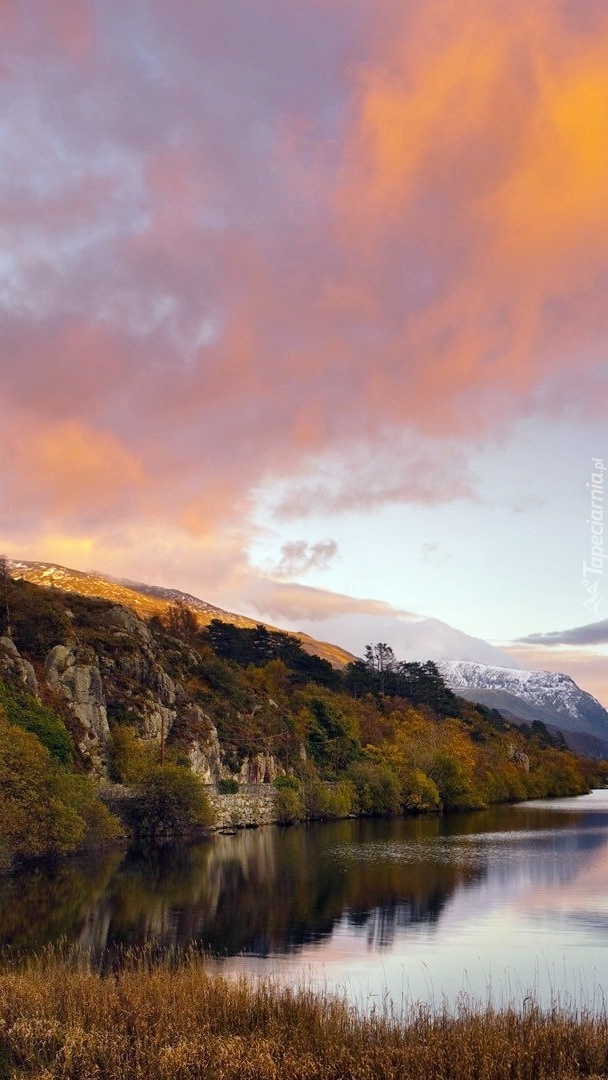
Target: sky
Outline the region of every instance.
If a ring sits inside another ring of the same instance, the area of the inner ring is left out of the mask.
[[[359,654],[377,630],[406,660],[425,650],[459,659],[457,631],[497,647],[507,663],[567,672],[608,704],[608,547],[603,538],[604,471],[608,468],[608,10],[602,0],[425,0],[172,0],[0,0],[0,545],[9,557],[43,560],[185,590],[224,607],[342,644]]]

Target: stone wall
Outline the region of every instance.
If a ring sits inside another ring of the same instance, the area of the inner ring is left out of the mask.
[[[277,823],[275,804],[276,790],[272,784],[241,784],[237,793],[230,794],[219,794],[214,786],[210,785],[205,788],[215,819],[215,828],[243,827]]]

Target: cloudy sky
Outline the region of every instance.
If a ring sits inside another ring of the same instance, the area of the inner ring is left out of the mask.
[[[514,663],[569,671],[608,703],[608,563],[604,563],[599,510],[608,455],[608,8],[599,0],[300,0],[0,0],[0,466],[1,543],[8,556],[54,561],[188,590],[217,604],[326,637],[343,627],[345,644],[363,651],[368,617],[409,623],[420,614],[509,649]]]

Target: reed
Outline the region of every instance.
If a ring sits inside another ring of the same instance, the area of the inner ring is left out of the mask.
[[[195,952],[156,954],[152,948],[128,952],[100,964],[76,951],[54,949],[29,958],[0,959],[0,1077],[71,1078],[82,1080],[182,1080],[202,1077],[223,1080],[410,1080],[568,1080],[605,1077],[608,1070],[608,1018],[577,1011],[544,1010],[528,1003],[525,1009],[477,1007],[461,1002],[455,1011],[414,1006],[402,1017],[387,1005],[364,1016],[344,1000],[305,987],[285,988],[268,981],[224,978],[206,967],[204,958]]]

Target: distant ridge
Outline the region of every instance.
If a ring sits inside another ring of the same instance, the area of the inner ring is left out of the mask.
[[[173,603],[183,603],[195,614],[200,625],[204,626],[216,618],[242,628],[253,628],[262,622],[223,609],[185,592],[113,577],[96,571],[86,572],[75,570],[58,564],[23,560],[9,560],[11,576],[16,579],[22,579],[43,587],[56,588],[69,592],[106,599],[135,611],[140,617],[147,619],[155,615],[162,616]],[[297,638],[308,653],[322,657],[338,668],[344,667],[355,658],[352,654],[336,645],[318,640],[308,635],[284,631]],[[281,629],[268,624],[262,624],[273,630]]]
[[[465,661],[441,661],[438,666],[448,686],[456,693],[476,703],[495,708],[511,721],[519,724],[540,721],[552,730],[560,730],[572,750],[597,758],[608,757],[608,713],[598,700],[578,686],[571,677],[561,673],[504,668]]]

